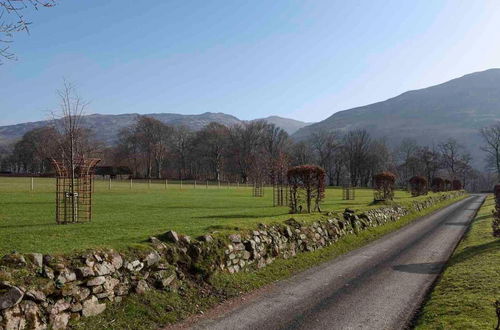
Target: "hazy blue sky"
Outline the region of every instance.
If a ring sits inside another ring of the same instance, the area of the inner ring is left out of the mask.
[[[472,72],[500,66],[500,1],[435,1],[373,1],[337,1],[331,0],[297,1],[181,0],[175,1],[68,0],[59,2],[58,6],[30,14],[31,35],[17,34],[12,47],[20,59],[0,66],[0,125],[48,118],[48,111],[58,105],[55,90],[61,85],[63,76],[77,83],[81,95],[91,102],[89,113],[171,112],[189,114],[208,112],[224,112],[245,119],[277,115],[308,121],[320,121],[337,111],[386,99],[407,90],[429,86]]]

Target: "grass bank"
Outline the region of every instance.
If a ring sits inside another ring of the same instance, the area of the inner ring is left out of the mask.
[[[500,239],[492,237],[492,211],[494,207],[494,201],[492,197],[488,197],[473,222],[469,231],[454,253],[440,279],[423,309],[417,324],[416,329],[494,329],[497,319],[493,305],[494,301],[500,298]]]
[[[15,250],[22,253],[38,252],[43,253],[65,253],[93,248],[114,248],[120,250],[145,241],[151,236],[157,236],[168,230],[174,230],[183,234],[195,236],[216,231],[223,233],[255,228],[258,223],[270,223],[283,221],[290,217],[287,207],[272,207],[272,190],[267,187],[263,198],[252,197],[252,189],[243,185],[222,186],[198,184],[184,182],[182,186],[178,183],[169,182],[166,187],[164,181],[134,182],[131,188],[129,181],[114,181],[109,187],[109,181],[96,180],[94,198],[94,217],[91,223],[72,225],[55,225],[54,179],[34,178],[34,192],[31,192],[31,178],[10,178],[0,177],[0,256]],[[342,201],[342,189],[328,188],[322,210],[327,211],[341,211],[348,207],[361,210],[377,207],[369,204],[373,201],[373,191],[369,189],[357,189],[356,200]],[[397,190],[395,202],[403,205],[424,197],[413,198],[406,192]],[[293,217],[305,220],[318,220],[319,214],[305,214]]]
[[[112,305],[101,315],[94,318],[84,320],[74,326],[83,329],[151,329],[178,321],[193,314],[202,313],[216,304],[228,299],[251,291],[266,285],[289,277],[299,272],[334,258],[362,246],[404,226],[421,217],[459,200],[463,197],[438,204],[421,212],[409,214],[398,221],[363,231],[357,235],[348,235],[329,247],[311,252],[299,254],[295,257],[288,259],[278,259],[265,268],[249,272],[242,272],[234,274],[222,273],[217,273],[206,283],[197,283],[186,281],[178,291],[165,293],[151,292],[141,296],[132,296],[126,299],[121,303]]]

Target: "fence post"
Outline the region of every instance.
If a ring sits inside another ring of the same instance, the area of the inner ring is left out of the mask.
[[[181,178],[180,183],[180,188],[182,191],[182,187],[183,181]]]
[[[111,190],[111,175],[109,178],[108,186],[108,190]]]
[[[35,178],[31,177],[31,192],[35,191],[34,190],[34,179]]]
[[[206,180],[206,189],[208,189],[208,180]]]
[[[151,185],[151,179],[148,179],[148,189],[150,189]]]
[[[196,180],[194,180],[194,189],[196,189]]]
[[[220,180],[218,180],[218,187],[220,190]]]
[[[168,179],[165,179],[165,189],[167,189],[168,183]]]

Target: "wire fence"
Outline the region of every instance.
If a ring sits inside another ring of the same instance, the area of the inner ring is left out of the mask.
[[[94,179],[94,191],[100,192],[107,191],[112,191],[135,190],[139,191],[148,190],[172,190],[203,189],[207,190],[222,189],[253,189],[253,183],[245,183],[226,181],[194,180],[180,180],[158,179],[123,179],[117,178],[115,179],[96,177]],[[31,177],[0,177],[0,191],[7,192],[40,192],[55,191],[56,181],[54,178]],[[265,188],[272,188],[272,185],[265,185]]]

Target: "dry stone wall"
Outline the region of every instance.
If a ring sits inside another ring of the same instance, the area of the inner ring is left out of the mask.
[[[150,290],[175,291],[186,277],[203,280],[216,271],[226,271],[232,273],[265,267],[277,258],[290,258],[301,252],[312,251],[333,244],[341,237],[396,220],[412,212],[422,210],[439,202],[457,197],[464,192],[454,192],[416,202],[409,208],[395,206],[373,209],[359,214],[347,208],[341,216],[330,215],[329,219],[306,224],[292,219],[287,220],[283,224],[261,225],[255,231],[233,234],[228,237],[205,235],[195,239],[169,231],[160,237],[150,237],[150,248],[122,254],[112,250],[97,250],[70,256],[53,256],[34,253],[30,254],[15,253],[3,256],[0,261],[0,330],[15,329],[66,329],[70,320],[97,315],[105,311],[107,303],[120,301],[129,294],[142,294]]]

